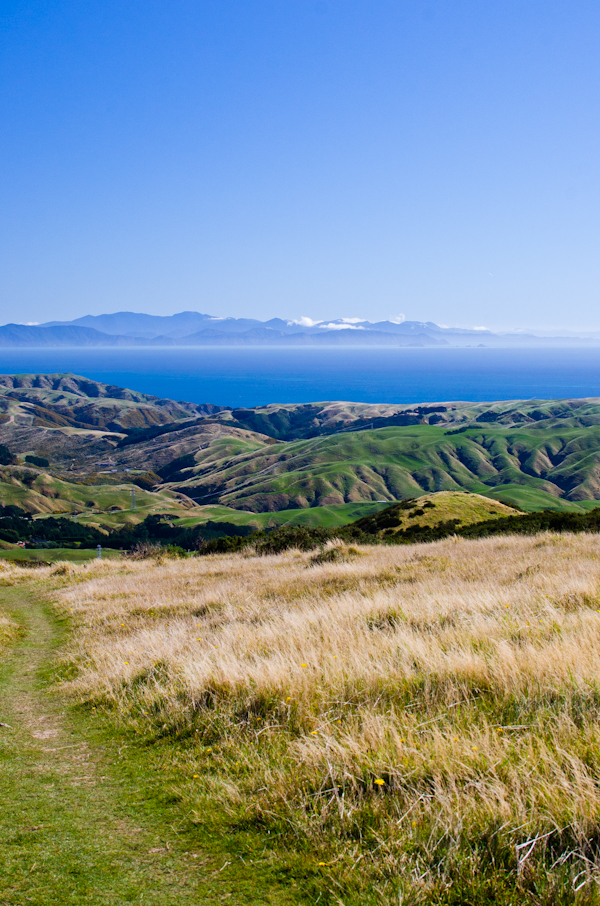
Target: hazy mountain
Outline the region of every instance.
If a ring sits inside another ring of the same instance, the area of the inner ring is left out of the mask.
[[[181,337],[194,333],[220,320],[211,316],[195,312],[183,312],[170,316],[159,316],[128,312],[119,312],[112,314],[105,314],[96,316],[87,315],[72,321],[51,321],[39,326],[46,327],[63,327],[67,326],[91,328],[106,334],[145,337],[151,338],[161,336]],[[261,322],[252,322],[257,324]]]
[[[207,329],[176,341],[178,345],[195,346],[211,345],[296,346],[426,346],[447,345],[445,340],[422,332],[412,336],[404,337],[380,331],[370,330],[361,331],[357,338],[357,331],[341,330],[285,333],[265,326],[242,332],[227,332],[217,329]]]
[[[141,321],[139,330],[134,333],[112,334],[104,333],[94,328],[82,326],[75,323],[60,325],[52,324],[35,326],[11,324],[0,327],[0,347],[153,346],[279,346],[283,345],[336,346],[428,346],[445,345],[446,341],[443,336],[423,331],[405,332],[404,336],[393,333],[370,329],[354,330],[320,330],[316,328],[298,329],[295,325],[289,330],[275,329],[260,322],[253,322],[246,319],[232,319],[216,320],[201,315],[203,325],[210,324],[214,325],[189,334],[176,335],[183,327],[168,334],[155,334],[153,330],[145,330]],[[133,323],[124,317],[124,326]]]
[[[126,338],[104,334],[94,329],[73,326],[57,327],[48,327],[10,324],[0,327],[0,347],[31,347],[82,346],[108,346],[131,345]]]

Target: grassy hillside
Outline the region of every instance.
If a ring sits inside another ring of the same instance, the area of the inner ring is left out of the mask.
[[[505,427],[541,423],[550,428],[559,424],[574,427],[600,426],[600,403],[598,399],[579,399],[575,400],[544,400],[504,401],[480,403],[456,402],[403,405],[355,403],[338,401],[295,405],[273,404],[253,409],[240,409],[219,413],[219,420],[232,423],[280,440],[291,440],[331,434],[343,430],[370,427],[374,428],[426,424],[440,424],[448,427],[496,424]]]
[[[87,522],[109,525],[119,523],[136,522],[155,509],[181,514],[187,513],[189,506],[175,493],[167,491],[149,492],[135,487],[137,510],[131,511],[131,485],[116,485],[112,484],[86,485],[72,483],[38,469],[7,466],[0,468],[0,498],[4,506],[14,505],[32,514],[65,514],[77,512]]]
[[[516,515],[518,510],[489,498],[460,491],[435,493],[417,498],[390,507],[387,503],[367,503],[345,504],[275,512],[255,513],[241,511],[217,505],[205,506],[178,521],[178,525],[187,527],[210,521],[223,521],[242,526],[248,525],[258,530],[287,525],[321,526],[327,528],[341,527],[358,520],[368,518],[377,522],[378,514],[387,521],[391,512],[397,519],[397,529],[406,528],[412,525],[431,526],[453,519],[465,525],[507,515]],[[425,507],[423,513],[418,512]]]
[[[458,433],[430,425],[385,428],[260,447],[255,453],[225,463],[217,469],[199,462],[177,486],[199,502],[214,502],[259,512],[383,499],[391,501],[438,490],[464,489],[503,500],[524,509],[541,509],[565,505],[577,509],[581,501],[597,500],[600,493],[600,426],[540,428],[535,425],[517,428],[491,427],[470,427]]]
[[[260,435],[253,434],[247,431],[221,425],[212,421],[207,421],[197,425],[180,428],[167,434],[144,442],[117,447],[112,458],[121,466],[158,472],[165,480],[170,482],[183,480],[191,474],[188,470],[200,464],[207,470],[218,469],[228,462],[241,461],[247,456],[263,449],[268,445],[269,439]]]
[[[164,424],[220,409],[217,407],[206,407],[185,403],[179,403],[111,385],[104,384],[84,377],[71,374],[23,374],[19,375],[0,375],[0,412],[4,417],[4,422],[54,429],[64,427],[87,428],[116,431]]]
[[[165,774],[185,825],[237,841],[244,856],[242,830],[262,833],[266,850],[278,861],[292,893],[298,870],[315,885],[309,902],[358,904],[548,906],[596,902],[596,844],[600,830],[597,664],[600,645],[599,536],[547,535],[444,542],[409,547],[341,548],[335,562],[297,552],[272,557],[230,556],[148,565],[144,562],[94,563],[47,579],[64,587],[53,595],[62,616],[72,621],[74,633],[59,676],[63,695],[128,731],[131,746],[157,755],[156,785]],[[301,856],[302,868],[286,863],[287,850]]]

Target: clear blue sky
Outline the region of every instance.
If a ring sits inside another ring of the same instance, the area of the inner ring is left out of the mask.
[[[185,309],[237,316],[411,318],[455,325],[600,328],[600,3],[589,0],[368,0],[1,0],[0,19],[0,321],[38,321],[120,310],[171,313]]]

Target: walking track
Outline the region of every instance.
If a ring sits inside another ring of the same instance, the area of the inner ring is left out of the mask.
[[[266,891],[253,890],[252,878],[228,878],[228,870],[221,874],[219,860],[191,850],[189,840],[180,839],[167,817],[161,822],[147,806],[148,778],[137,782],[131,772],[115,768],[116,753],[107,750],[94,728],[73,720],[68,710],[39,678],[56,653],[58,629],[44,607],[20,588],[0,589],[0,604],[18,620],[24,631],[19,641],[8,653],[0,654],[0,722],[9,726],[0,726],[0,906],[19,906],[30,903],[51,906],[141,903],[150,906],[221,903],[281,903]]]

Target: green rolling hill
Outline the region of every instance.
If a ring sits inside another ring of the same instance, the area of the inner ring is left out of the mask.
[[[538,423],[508,428],[497,425],[467,427],[458,433],[441,426],[425,425],[383,428],[270,445],[228,460],[216,468],[213,460],[209,465],[198,455],[196,464],[179,472],[177,485],[168,485],[202,503],[217,502],[233,508],[261,512],[382,500],[392,501],[433,491],[462,489],[492,497],[527,510],[568,507],[578,509],[593,505],[600,497],[600,426],[542,426]]]
[[[490,403],[453,402],[413,405],[374,405],[340,401],[233,409],[163,400],[73,375],[0,375],[0,439],[19,460],[9,465],[0,492],[5,502],[14,502],[36,513],[66,512],[92,499],[97,512],[79,518],[114,523],[140,520],[145,512],[129,512],[125,506],[127,490],[116,491],[138,481],[149,496],[145,507],[163,506],[165,495],[188,522],[218,519],[260,527],[286,523],[342,525],[396,501],[438,491],[467,491],[530,511],[552,508],[585,511],[600,501],[600,399],[507,401]],[[43,457],[50,465],[24,481],[18,470],[28,456]]]
[[[164,488],[154,492],[135,487],[136,509],[131,509],[131,495],[132,485],[119,482],[99,484],[82,484],[63,479],[39,469],[8,466],[0,467],[0,502],[2,506],[16,506],[33,516],[77,514],[89,524],[109,525],[138,522],[151,512],[157,511],[186,516],[193,504],[188,499]]]

